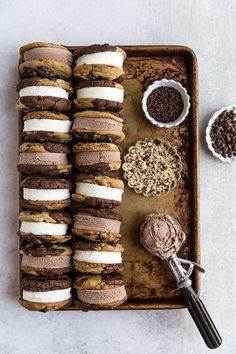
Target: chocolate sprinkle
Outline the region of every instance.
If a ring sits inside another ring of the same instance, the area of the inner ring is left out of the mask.
[[[175,89],[171,87],[160,87],[153,90],[150,94],[147,99],[147,109],[150,116],[156,120],[160,122],[166,123],[175,121],[181,114],[184,108],[184,104],[180,93]]]
[[[236,156],[236,114],[232,111],[227,112],[225,109],[214,122],[211,127],[210,136],[212,141],[212,145],[215,151],[215,152],[219,154],[225,158],[228,157],[230,158]]]

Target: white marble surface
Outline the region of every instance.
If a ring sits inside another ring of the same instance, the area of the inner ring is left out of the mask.
[[[236,337],[236,283],[235,279],[236,263],[236,181],[236,165],[224,165],[213,159],[206,149],[204,138],[204,130],[211,114],[222,106],[235,103],[236,77],[235,53],[236,33],[236,2],[232,0],[217,1],[201,0],[196,1],[172,0],[118,0],[94,0],[78,1],[55,0],[45,1],[14,0],[8,1],[0,0],[0,102],[1,112],[0,123],[1,169],[0,199],[1,203],[0,292],[0,353],[6,354],[51,353],[107,354],[123,353],[200,354],[208,352],[192,322],[186,310],[172,311],[109,312],[91,313],[72,312],[43,314],[27,312],[17,304],[18,275],[17,240],[15,233],[17,228],[17,186],[16,155],[17,138],[16,131],[16,113],[14,108],[15,88],[17,73],[18,47],[26,43],[39,40],[57,42],[68,44],[86,44],[106,42],[128,44],[180,44],[190,46],[198,55],[200,84],[201,176],[201,216],[202,262],[207,272],[202,278],[202,288],[201,295],[223,337],[223,344],[216,352],[230,354],[235,353]]]

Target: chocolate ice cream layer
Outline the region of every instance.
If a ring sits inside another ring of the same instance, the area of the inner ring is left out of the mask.
[[[92,163],[98,163],[103,162],[110,163],[120,161],[120,152],[118,151],[93,151],[89,152],[80,152],[75,154],[75,161],[77,164]]]
[[[19,156],[19,164],[28,165],[64,165],[68,164],[67,155],[66,153],[58,153],[45,152],[41,153],[20,153]]]
[[[80,214],[76,214],[74,217],[74,228],[78,228],[88,230],[99,231],[106,232],[119,233],[120,229],[121,221],[112,219],[108,219],[104,218],[94,217],[88,214],[82,213]]]
[[[114,288],[103,290],[77,290],[77,295],[79,300],[85,303],[94,304],[107,304],[122,300],[126,295],[125,287],[122,284],[122,286]]]
[[[61,268],[65,268],[70,267],[71,263],[71,256],[65,255],[67,256],[54,256],[34,257],[23,254],[21,265],[23,267],[43,268],[50,269]]]
[[[26,51],[23,56],[24,61],[33,60],[53,60],[61,62],[68,65],[71,65],[72,61],[72,53],[64,49],[60,48],[41,47],[35,48]]]
[[[84,118],[80,117],[76,119],[75,118],[72,129],[85,129],[95,131],[93,130],[108,131],[122,131],[122,126],[124,125],[120,122],[111,119],[99,118]]]
[[[162,259],[165,259],[169,257],[174,253],[178,251],[182,244],[185,239],[185,235],[180,225],[176,219],[168,215],[164,214],[150,214],[145,217],[145,220],[141,227],[140,234],[140,240],[144,248],[154,255],[158,256]]]

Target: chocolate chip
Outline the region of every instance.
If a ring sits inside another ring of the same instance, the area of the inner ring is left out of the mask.
[[[227,157],[231,157],[236,156],[236,114],[232,111],[227,112],[225,109],[214,122],[211,127],[210,136],[212,143],[213,149],[214,147],[215,152],[226,158]]]
[[[160,122],[164,122],[165,123],[175,121],[181,114],[184,108],[184,104],[180,93],[175,89],[171,87],[160,87],[153,90],[147,99],[147,109],[150,116],[156,120]]]

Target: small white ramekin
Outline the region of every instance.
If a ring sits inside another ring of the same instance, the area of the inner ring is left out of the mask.
[[[144,112],[146,117],[150,122],[152,124],[162,128],[170,128],[176,126],[177,126],[184,121],[189,112],[190,104],[190,98],[188,94],[186,89],[179,83],[173,80],[161,79],[163,80],[160,80],[154,81],[154,83],[148,87],[146,91],[144,93],[142,100],[142,108]],[[176,89],[181,95],[184,105],[183,111],[182,112],[180,116],[175,120],[171,122],[165,122],[167,123],[157,121],[157,120],[150,116],[147,109],[147,99],[148,97],[154,89],[158,88],[160,87],[170,87]]]
[[[207,145],[210,151],[212,152],[213,156],[217,158],[221,161],[230,163],[236,160],[236,157],[226,157],[226,158],[221,155],[217,153],[212,145],[212,141],[210,135],[211,130],[212,126],[215,121],[219,116],[222,112],[226,110],[227,112],[232,111],[235,113],[236,113],[236,105],[232,104],[232,105],[225,107],[222,108],[213,114],[208,123],[206,130],[206,139]]]

